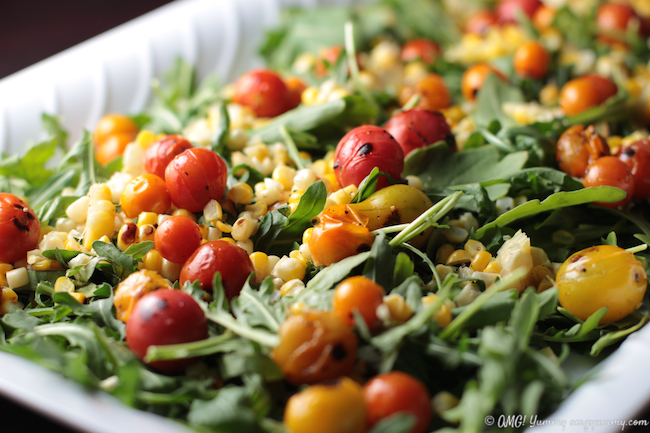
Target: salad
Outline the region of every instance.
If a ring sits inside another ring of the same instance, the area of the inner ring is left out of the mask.
[[[89,388],[109,393],[131,406],[180,421],[199,431],[328,432],[484,431],[486,416],[548,416],[578,384],[562,364],[570,357],[606,358],[626,337],[647,324],[647,263],[650,142],[646,128],[650,120],[649,11],[644,1],[619,2],[390,0],[366,5],[288,11],[283,26],[269,33],[261,51],[269,67],[250,71],[223,87],[215,79],[196,84],[192,66],[180,60],[164,80],[154,82],[157,98],[144,113],[110,113],[71,147],[56,115],[42,115],[50,138],[0,162],[0,350],[37,362]]]

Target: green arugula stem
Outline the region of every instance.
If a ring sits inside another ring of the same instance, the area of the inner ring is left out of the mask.
[[[224,333],[224,334],[206,339],[188,343],[159,346],[150,346],[143,361],[147,363],[155,361],[189,358],[208,355],[218,352],[223,343],[230,340],[234,337],[234,333]]]
[[[209,311],[205,313],[208,320],[210,320],[230,330],[234,333],[240,336],[270,348],[276,347],[279,343],[279,337],[275,334],[250,327],[242,324],[229,314],[221,312]]]
[[[431,269],[438,288],[442,286],[442,282],[434,264],[425,253],[407,243],[403,243],[401,246],[409,250],[420,257]]]
[[[644,251],[648,248],[648,245],[646,244],[642,244],[637,246],[628,248],[625,250],[628,252],[635,254],[639,252]]]
[[[279,130],[284,140],[287,147],[288,152],[290,156],[295,163],[298,170],[301,170],[305,168],[304,164],[299,154],[299,151],[288,130],[285,125],[280,125]]]
[[[352,80],[357,90],[366,101],[378,110],[380,110],[380,108],[373,96],[363,85],[360,78],[359,68],[357,63],[356,54],[356,49],[354,39],[354,26],[352,22],[346,22],[344,27],[346,56]]]

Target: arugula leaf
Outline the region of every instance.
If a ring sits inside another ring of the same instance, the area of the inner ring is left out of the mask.
[[[227,146],[230,134],[230,120],[228,111],[225,103],[221,103],[219,106],[219,119],[216,132],[214,134],[212,142],[212,150],[222,156],[224,156],[229,147]]]
[[[517,87],[507,84],[494,74],[488,74],[477,96],[477,106],[473,117],[477,126],[482,127],[487,127],[496,119],[502,127],[515,126],[517,125],[516,121],[504,113],[502,106],[506,102],[524,102],[525,100],[521,90]]]
[[[3,158],[0,162],[0,175],[8,177],[15,177],[26,180],[32,187],[38,187],[46,183],[50,178],[52,174],[51,170],[45,168],[47,163],[55,154],[57,142],[56,138],[51,139],[32,146],[28,149],[24,156],[13,155]]]
[[[280,233],[279,239],[299,239],[304,231],[312,225],[311,219],[322,212],[327,198],[327,191],[325,185],[322,181],[318,181],[311,184],[305,191],[301,197],[295,210],[291,213],[287,219],[284,227]]]
[[[67,145],[68,133],[63,127],[61,123],[62,121],[60,117],[43,113],[41,116],[43,129],[48,133],[50,137],[56,138],[57,142],[57,146],[63,151],[67,151]]]
[[[67,208],[79,198],[78,196],[60,196],[46,202],[38,209],[37,216],[40,221],[45,224],[54,219],[65,217]]]
[[[363,201],[372,195],[376,190],[377,185],[380,171],[379,171],[378,167],[374,167],[368,175],[362,181],[359,185],[358,190],[356,194],[352,199],[351,203],[358,203]]]

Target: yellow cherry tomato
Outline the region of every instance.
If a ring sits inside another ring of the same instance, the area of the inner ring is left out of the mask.
[[[641,305],[647,286],[647,276],[645,270],[640,261],[635,258],[633,254],[619,247],[608,245],[599,245],[582,250],[569,257],[560,267],[556,276],[556,287],[558,288],[560,305],[578,318],[584,321],[592,314],[603,307],[608,307],[608,311],[600,321],[601,325],[617,321],[630,314]]]
[[[351,379],[345,377],[336,381],[323,384],[313,385],[294,395],[288,400],[284,415],[284,422],[289,431],[293,433],[361,433],[365,430],[366,410],[363,393],[361,387]]]

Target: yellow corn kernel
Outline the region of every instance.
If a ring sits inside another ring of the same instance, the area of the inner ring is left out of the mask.
[[[280,182],[286,191],[290,191],[293,185],[296,172],[296,170],[290,167],[281,165],[275,168],[272,173],[272,179],[276,181]]]
[[[486,249],[484,245],[480,242],[476,240],[470,239],[465,244],[464,248],[472,257],[476,255],[478,253],[482,251],[486,251]]]
[[[141,148],[146,149],[157,140],[162,137],[157,136],[154,132],[147,130],[143,130],[138,133],[135,141]]]
[[[301,314],[307,309],[307,305],[303,302],[295,302],[289,307],[289,311],[290,315],[294,315]]]
[[[40,228],[40,233],[39,242],[42,240],[45,235],[51,232],[55,231],[54,227],[47,225],[42,225]]]
[[[258,225],[257,221],[252,219],[249,214],[243,214],[236,221],[233,225],[231,233],[232,238],[238,241],[248,240],[258,229]]]
[[[308,261],[312,261],[313,260],[309,245],[310,244],[305,243],[300,245],[299,250],[300,254],[304,259]]]
[[[83,293],[75,292],[73,292],[68,294],[80,303],[84,303],[87,298],[86,297]]]
[[[449,244],[443,244],[443,245],[439,247],[436,253],[436,263],[446,263],[450,255],[453,253],[455,249],[454,249],[453,245]]]
[[[280,289],[281,296],[295,296],[299,294],[305,288],[305,284],[299,279],[292,279],[283,284]]]
[[[222,234],[221,230],[218,229],[214,227],[209,227],[208,230],[208,235],[206,240],[209,241],[218,240],[221,238]]]
[[[220,240],[228,242],[234,244],[232,245],[236,245],[236,241],[233,239],[229,237],[222,237]]]
[[[228,199],[232,200],[236,204],[244,204],[246,205],[252,203],[254,195],[253,189],[247,184],[242,182],[238,182],[231,187],[228,191],[226,195]],[[214,219],[221,219],[221,217]]]
[[[249,254],[253,253],[254,249],[254,245],[252,240],[248,239],[244,240],[240,240],[236,241],[236,245],[244,250],[248,254]]]
[[[301,102],[305,105],[309,106],[318,104],[319,92],[318,88],[314,87],[309,87],[303,91],[301,95]]]
[[[498,274],[502,270],[502,266],[496,260],[492,260],[494,261],[489,262],[487,266],[484,268],[482,272],[490,273],[494,273]]]
[[[258,219],[265,215],[268,211],[268,205],[263,201],[259,201],[246,206],[245,210],[250,213],[252,217]]]
[[[58,293],[61,292],[66,292],[70,293],[75,291],[75,286],[72,280],[69,278],[62,276],[56,279],[54,286],[54,291]]]
[[[162,255],[155,249],[151,249],[144,255],[143,260],[144,268],[148,270],[156,271],[156,272],[160,273],[162,269],[163,259]]]
[[[83,196],[78,199],[69,205],[66,209],[66,215],[71,219],[77,223],[82,223],[86,220],[89,208],[89,204],[90,198],[87,196]]]
[[[312,235],[314,228],[312,227],[308,228],[303,232],[302,240],[303,245],[304,244],[308,243],[309,240]]]
[[[139,243],[147,241],[154,241],[155,235],[155,229],[154,225],[150,224],[146,224],[138,227],[136,242]]]
[[[400,294],[391,294],[384,297],[383,301],[389,310],[390,316],[393,321],[397,323],[403,323],[409,319],[413,315],[413,311]]]
[[[165,278],[171,281],[175,281],[179,279],[180,274],[183,264],[181,263],[175,263],[163,258],[162,263],[160,274]]]
[[[0,286],[7,286],[8,284],[6,278],[6,274],[13,269],[14,269],[12,265],[7,263],[0,263]]]
[[[104,236],[113,237],[114,231],[115,207],[111,201],[112,194],[110,188],[104,184],[96,184],[91,186],[89,193],[89,205],[83,239],[83,246],[89,251],[92,247],[92,243]]]
[[[221,221],[217,221],[216,223],[216,227],[224,233],[231,233],[233,229],[233,227],[229,224],[225,223]]]
[[[136,241],[137,236],[138,228],[136,224],[132,222],[128,222],[123,225],[120,229],[117,236],[117,247],[122,251],[124,251]]]
[[[271,276],[279,278],[286,282],[295,279],[301,280],[305,277],[306,269],[306,261],[283,256],[273,268],[270,274]]]
[[[66,240],[65,244],[65,248],[66,250],[75,251],[82,251],[81,247],[77,241],[71,238],[70,238]]]
[[[17,294],[12,289],[8,288],[2,288],[0,291],[0,316],[4,315],[9,311],[12,306],[17,304],[18,298]]]
[[[198,224],[199,229],[201,233],[202,239],[207,239],[209,234],[209,227],[203,224]]]
[[[470,233],[464,228],[464,226],[460,220],[451,220],[448,224],[449,228],[443,230],[443,235],[448,242],[454,244],[459,244],[465,241]],[[458,221],[458,225],[454,222]]]
[[[443,303],[440,307],[438,311],[434,313],[434,316],[438,325],[442,327],[446,327],[450,323],[452,319],[452,315],[449,306]],[[422,298],[422,303],[425,308],[429,305],[437,301],[438,297],[434,294],[430,294]]]
[[[192,220],[196,222],[196,215],[193,213],[185,209],[177,209],[172,212],[172,216],[176,216],[178,215],[185,216],[192,219]]]
[[[38,271],[46,271],[50,269],[52,262],[53,261],[49,259],[45,259],[33,264],[31,269]]]
[[[472,257],[470,268],[481,273],[487,266],[492,258],[492,256],[489,252],[485,251],[480,251]]]
[[[223,212],[222,208],[220,204],[217,200],[211,199],[206,205],[203,210],[203,215],[205,219],[210,225],[215,226],[217,222],[223,218]]]
[[[436,414],[441,414],[448,410],[458,406],[460,400],[455,396],[447,391],[442,391],[435,394],[432,400],[432,404]]]
[[[548,84],[542,88],[539,94],[539,99],[542,104],[551,106],[556,104],[559,96],[559,87],[555,84]]]
[[[299,250],[292,250],[289,255],[290,258],[292,258],[305,262],[306,265],[306,259],[304,258]]]
[[[157,214],[153,212],[141,212],[138,217],[138,224],[137,222],[138,227],[139,227],[146,224],[154,225],[158,223],[158,214]]]
[[[441,279],[442,280],[444,280],[447,276],[448,275],[453,273],[454,271],[452,267],[450,266],[445,265],[441,264],[437,264],[435,267],[436,271]]]
[[[269,264],[269,259],[268,254],[258,251],[248,255],[251,261],[255,270],[256,276],[256,281],[260,282],[270,273]]]
[[[297,189],[293,191],[292,192],[287,200],[289,204],[298,204],[300,200],[300,199],[304,193],[304,190]]]
[[[455,250],[448,258],[445,264],[452,266],[457,266],[464,263],[471,263],[471,257],[467,251],[463,250]]]

